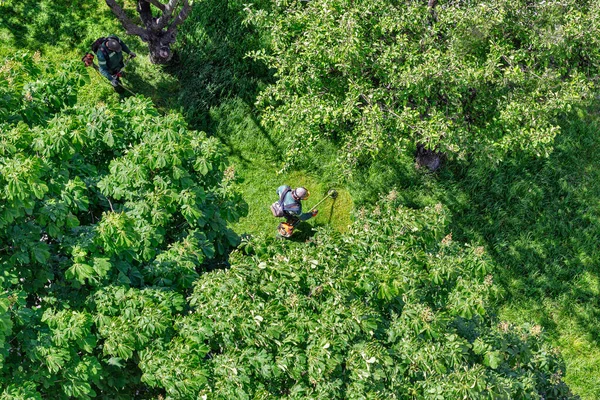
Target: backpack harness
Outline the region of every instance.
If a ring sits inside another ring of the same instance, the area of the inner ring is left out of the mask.
[[[87,53],[82,59],[86,67],[93,66],[94,55],[101,51],[104,56],[105,60],[109,61],[109,51],[104,44],[108,41],[109,37],[101,37],[95,40],[91,46],[92,53]],[[122,45],[123,45],[120,39],[116,38],[117,41]]]
[[[103,54],[106,60],[110,59],[109,58],[109,52],[105,45],[106,42],[108,41],[109,37],[103,37],[99,38],[95,41],[94,42],[91,47],[92,51],[97,54],[98,50],[100,50]],[[121,40],[118,38],[116,38],[119,43],[121,44]]]
[[[274,217],[282,217],[285,215],[284,202],[285,197],[290,190],[291,192],[291,188],[287,187],[288,188],[284,189],[280,195],[279,200],[273,203],[270,208],[272,213]]]

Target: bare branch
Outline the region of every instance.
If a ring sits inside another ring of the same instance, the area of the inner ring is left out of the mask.
[[[113,13],[121,23],[125,29],[128,34],[136,35],[140,37],[144,41],[148,41],[148,35],[146,30],[138,26],[129,19],[126,14],[124,10],[117,4],[115,0],[104,0]]]
[[[160,30],[166,27],[169,22],[169,21],[174,10],[177,6],[179,2],[179,0],[169,0],[168,4],[165,5],[165,8],[161,17],[159,17],[155,25],[155,30]]]
[[[147,29],[152,29],[154,24],[154,20],[152,15],[152,11],[149,2],[145,0],[138,0],[136,8],[141,19]]]
[[[188,0],[182,0],[183,6],[179,14],[178,15],[171,24],[168,29],[168,32],[172,32],[176,31],[178,25],[179,25],[186,19],[189,14],[191,10],[191,7]]]
[[[437,22],[437,14],[435,10],[438,0],[428,0],[428,7],[430,14],[430,15],[434,22]]]
[[[165,5],[157,0],[144,0],[146,1],[149,3],[150,3],[159,9],[164,13],[165,9]]]

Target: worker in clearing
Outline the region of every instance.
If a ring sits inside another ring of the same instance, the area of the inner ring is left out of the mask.
[[[115,35],[111,35],[107,37],[98,39],[92,46],[92,50],[95,52],[98,59],[99,71],[103,76],[107,78],[114,87],[119,86],[120,70],[124,67],[123,52],[127,53],[132,58],[136,57],[135,53],[131,52],[127,45]]]
[[[282,185],[276,191],[282,206],[283,215],[282,216],[286,218],[286,221],[280,224],[278,228],[278,233],[283,237],[289,237],[292,235],[294,227],[301,221],[305,221],[317,215],[318,210],[312,210],[311,212],[303,213],[302,210],[302,200],[306,200],[310,195],[309,191],[303,187],[298,187],[294,189],[286,185]]]

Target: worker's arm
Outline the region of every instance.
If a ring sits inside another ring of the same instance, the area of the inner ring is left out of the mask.
[[[128,47],[124,42],[120,41],[120,43],[122,47],[122,51],[130,55],[132,54],[132,53]]]
[[[306,212],[308,213],[303,213],[297,217],[301,220],[304,221],[305,221],[313,217],[313,213],[311,212]]]
[[[102,51],[98,51],[97,55],[99,70],[100,74],[109,80],[111,81],[115,78],[109,73],[107,65],[107,60],[106,60]]]
[[[299,217],[299,219],[305,221],[311,218],[316,216],[318,214],[318,210],[312,210],[306,213],[302,213]]]

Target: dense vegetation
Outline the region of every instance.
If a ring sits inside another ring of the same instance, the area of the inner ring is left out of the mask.
[[[600,388],[599,218],[600,176],[595,154],[600,147],[596,85],[600,3],[593,1],[437,1],[355,1],[327,0],[243,3],[210,0],[194,3],[188,19],[180,28],[172,65],[156,67],[143,57],[145,45],[124,34],[103,1],[8,1],[0,3],[0,306],[0,398],[481,398],[596,398]],[[275,240],[275,224],[267,209],[280,183],[307,185],[318,197],[334,184],[341,197],[324,205],[319,216],[301,227],[294,241]],[[115,32],[139,54],[124,82],[140,95],[122,97],[78,61],[94,38]],[[446,150],[449,161],[438,174],[430,174],[414,169],[412,152],[417,141]]]
[[[486,272],[484,250],[454,243],[449,236],[444,237],[446,213],[441,205],[416,212],[399,206],[396,192],[392,192],[375,209],[363,210],[347,235],[342,236],[331,231],[319,231],[310,242],[290,246],[272,239],[250,241],[243,248],[248,255],[237,251],[232,257],[232,269],[205,275],[197,281],[189,301],[192,313],[177,320],[175,338],[168,344],[160,344],[142,355],[143,381],[164,387],[175,397],[196,398],[198,393],[217,398],[402,398],[420,397],[439,398],[535,398],[538,393],[548,397],[568,397],[568,389],[560,382],[561,364],[556,353],[540,342],[540,326],[517,328],[506,323],[498,324],[487,313],[488,298],[494,293],[493,277]]]
[[[253,52],[253,56],[274,68],[279,79],[259,95],[259,104],[264,111],[264,121],[286,140],[288,151],[311,158],[302,151],[304,145],[326,137],[334,140],[342,147],[341,160],[352,165],[367,161],[385,149],[385,156],[414,147],[415,140],[437,147],[460,159],[477,157],[497,162],[511,151],[520,150],[537,155],[549,153],[559,128],[555,118],[573,107],[589,104],[593,83],[587,79],[597,74],[600,45],[596,6],[577,0],[532,2],[527,0],[473,1],[443,1],[434,9],[428,9],[424,1],[329,0],[304,2],[280,2],[267,9],[251,5],[248,19],[269,34],[269,46]]]
[[[170,308],[179,309],[170,290],[184,291],[192,286],[206,260],[223,254],[240,240],[228,226],[246,212],[246,205],[232,186],[234,177],[225,170],[224,151],[217,139],[187,129],[184,119],[176,115],[159,116],[148,100],[132,98],[106,105],[73,104],[83,66],[62,65],[58,75],[28,55],[17,55],[4,63],[1,110],[11,110],[2,120],[1,167],[2,204],[0,216],[3,260],[4,312],[2,337],[12,337],[4,348],[3,382],[13,382],[12,388],[44,387],[43,393],[62,393],[67,396],[84,397],[95,393],[91,384],[105,394],[122,389],[130,379],[125,372],[112,384],[101,381],[112,373],[102,369],[98,352],[115,357],[108,368],[130,358],[134,344],[147,342],[152,334],[166,329],[152,324],[156,310],[151,309],[137,327],[123,320],[124,325],[141,330],[129,338],[113,323],[90,311],[105,296],[109,302],[118,299],[120,291],[116,286],[151,288],[139,291],[143,302],[163,300]]]

